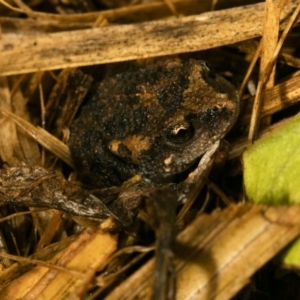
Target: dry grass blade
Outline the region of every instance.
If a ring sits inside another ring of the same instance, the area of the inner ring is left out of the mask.
[[[260,68],[260,74],[263,73],[268,63],[272,58],[274,51],[275,51],[278,39],[279,29],[280,12],[278,6],[276,2],[272,0],[267,0],[265,8],[265,15],[264,28],[262,38],[262,49],[263,49],[261,57]],[[270,88],[274,85],[275,75],[275,69],[274,67],[266,84],[266,88]]]
[[[2,116],[0,119],[0,133],[1,137],[0,144],[0,153],[1,159],[10,165],[19,164],[25,160],[22,152],[20,148],[16,126],[13,121],[6,118]],[[8,81],[6,77],[0,77],[0,105],[1,109],[5,109],[8,111],[12,109],[11,99]]]
[[[82,280],[84,279],[84,275],[75,271],[73,271],[67,270],[67,269],[60,266],[54,265],[51,264],[43,261],[25,257],[21,257],[4,253],[0,253],[0,257],[2,257],[10,259],[14,261],[23,262],[45,267],[61,272],[66,273],[75,277]]]
[[[298,70],[289,78],[275,86],[271,88],[266,90],[264,101],[261,111],[261,117],[269,116],[299,102],[300,100],[300,88],[299,83],[300,77],[300,73]],[[232,146],[232,150],[230,154],[230,159],[237,158],[244,151],[247,146],[248,141],[246,137],[234,142]],[[238,124],[243,125],[248,124],[251,117],[251,110],[254,102],[250,99],[245,106],[244,111],[243,117],[241,117]],[[282,121],[267,128],[262,131],[259,131],[258,136],[260,138],[264,136],[267,133],[273,130],[278,127],[286,121]]]
[[[114,9],[109,9],[101,11],[72,14],[57,14],[31,11],[26,13],[33,18],[36,19],[42,24],[49,23],[54,26],[65,25],[71,21],[74,24],[68,24],[72,27],[79,23],[85,27],[89,27],[100,16],[106,19],[110,22],[122,22],[130,20],[132,22],[142,21],[146,19],[157,19],[169,16],[172,12],[167,4],[163,1],[155,1],[153,2],[145,3],[122,7]],[[209,10],[210,6],[210,0],[206,0],[202,1],[200,6],[198,6],[199,2],[196,0],[173,0],[172,3],[174,5],[175,9],[185,14],[191,14],[198,13]],[[20,12],[25,13],[24,11],[20,10]],[[15,8],[10,6],[12,10]],[[17,12],[20,9],[16,8]],[[3,0],[0,2],[4,4]],[[0,7],[0,13],[1,11],[1,5]]]
[[[117,242],[116,236],[104,232],[100,230],[92,232],[85,231],[71,244],[64,250],[57,253],[55,257],[50,260],[51,264],[55,263],[58,267],[53,267],[47,263],[44,264],[35,260],[30,261],[44,266],[38,266],[17,279],[11,282],[8,286],[1,290],[0,296],[2,300],[27,299],[63,299],[67,295],[71,296],[75,293],[80,293],[83,284],[86,287],[83,292],[86,292],[87,284],[85,281],[88,280],[88,283],[93,280],[94,276],[90,276],[91,270],[94,275],[96,270],[100,270],[104,268],[110,255],[115,251]],[[107,220],[100,228],[113,229],[114,225],[111,220]],[[73,271],[68,271],[68,269],[77,271],[73,274]]]
[[[18,125],[22,128],[31,136],[41,145],[62,160],[70,166],[74,168],[74,163],[71,157],[70,151],[68,146],[52,135],[45,130],[39,127],[35,126],[18,116],[4,109],[0,109],[0,112],[4,115],[10,118]]]
[[[46,261],[52,264],[56,263],[55,258],[56,254],[62,251],[70,245],[79,236],[72,236],[66,239],[65,239],[59,243],[54,243],[40,251],[37,252],[33,255],[27,258],[32,258],[41,261]],[[2,289],[15,279],[22,275],[34,267],[31,262],[17,262],[10,267],[4,270],[0,274],[0,285],[1,289]]]
[[[261,54],[262,47],[262,43],[260,42],[258,47],[257,48],[255,53],[247,70],[247,72],[244,77],[241,85],[239,91],[239,96],[241,100],[246,86],[249,81],[250,77],[251,76],[255,66]]]
[[[205,178],[206,179],[212,167],[215,155],[219,147],[220,142],[216,142],[205,154],[202,158],[198,166],[195,171],[191,173],[186,181],[185,185],[187,186],[193,182],[197,182],[194,188],[189,191],[186,196],[187,200],[178,215],[176,221],[177,225],[181,223],[184,217],[189,210],[196,199],[205,182]]]
[[[244,286],[252,274],[299,234],[300,230],[299,206],[270,208],[251,204],[246,205],[232,205],[224,211],[215,212],[211,215],[202,215],[197,219],[178,236],[175,252],[179,257],[175,261],[177,280],[177,299],[209,299],[226,300],[232,298],[236,292]],[[106,297],[105,300],[116,299],[149,299],[151,295],[151,285],[154,260],[151,260]]]
[[[0,59],[2,63],[0,74],[7,75],[62,68],[122,61],[136,59],[202,50],[234,43],[261,35],[264,4],[254,4],[249,6],[211,12],[196,16],[191,16],[174,19],[156,21],[139,24],[117,26],[46,34],[38,36],[25,36],[19,38],[3,35],[3,49],[0,53]],[[281,14],[281,20],[285,20],[296,7],[297,1],[291,0]],[[282,21],[281,28],[286,22]],[[130,43],[127,42],[130,36]],[[198,34],[204,32],[206,34]]]
[[[297,72],[293,73],[291,77],[269,89],[266,90],[265,96],[265,100],[262,107],[260,116],[262,117],[270,115],[280,111],[281,110],[299,102],[300,100],[300,89],[299,85],[300,73],[298,70]],[[250,119],[253,106],[253,98],[250,98],[247,102],[244,109],[244,113],[238,122],[238,124],[248,124]]]
[[[279,59],[283,61],[287,64],[287,65],[295,67],[299,69],[300,69],[300,59],[291,55],[290,55],[286,53],[281,53]]]
[[[268,81],[271,73],[276,62],[277,57],[285,39],[288,33],[291,29],[293,25],[296,21],[300,11],[300,4],[298,4],[291,17],[284,31],[283,32],[271,59],[266,66],[259,82],[258,85],[252,112],[248,137],[248,144],[254,143],[253,142],[256,137],[258,129],[261,110],[263,99],[263,92]]]
[[[25,12],[21,9],[14,7],[5,1],[4,0],[0,0],[0,4],[1,4],[6,7],[10,10],[20,13],[24,13]]]

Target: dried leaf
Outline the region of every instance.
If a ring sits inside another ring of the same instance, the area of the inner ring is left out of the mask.
[[[60,272],[53,267],[53,269],[42,266],[38,266],[12,282],[0,292],[0,297],[4,300],[8,299],[12,300],[23,299],[66,299],[66,295],[70,296],[79,293],[80,297],[80,288],[84,285],[85,292],[89,284],[84,281],[85,279],[94,280],[94,275],[96,271],[103,269],[107,262],[109,257],[116,249],[117,241],[117,237],[111,234],[101,230],[90,232],[86,230],[71,244],[64,250],[56,254],[55,264],[66,269],[66,272]],[[114,227],[113,223],[109,224],[112,221],[108,220],[102,227]],[[78,277],[74,276],[73,271],[80,272]],[[91,270],[93,275],[91,276]]]
[[[233,205],[222,211],[216,211],[211,215],[203,215],[199,217],[178,236],[175,248],[175,268],[177,281],[176,292],[176,299],[211,299],[224,300],[231,299],[249,280],[252,275],[281,249],[297,236],[300,231],[300,206],[272,208],[248,203],[247,205]],[[152,292],[152,278],[154,263],[153,259],[146,264],[109,294],[105,300],[115,299],[150,299]]]
[[[231,44],[244,40],[260,36],[262,31],[264,7],[263,3],[242,7],[238,7],[230,9],[210,12],[197,16],[191,16],[143,23],[143,25],[137,24],[113,26],[55,33],[51,33],[35,36],[28,35],[21,38],[3,34],[3,49],[0,53],[1,68],[0,75],[7,75],[24,73],[43,70],[48,70],[129,60],[203,50],[219,46]],[[295,8],[298,2],[297,0],[290,0],[284,9],[281,15],[282,22],[280,28],[284,27],[287,18]],[[130,36],[130,43],[127,42]]]

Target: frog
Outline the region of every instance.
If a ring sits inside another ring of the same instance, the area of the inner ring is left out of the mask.
[[[114,186],[120,186],[133,176],[139,174],[145,181],[152,182],[160,181],[165,182],[171,181],[179,174],[189,169],[215,142],[223,138],[232,127],[237,119],[239,111],[239,98],[236,89],[229,81],[212,71],[207,62],[190,58],[186,59],[170,58],[155,60],[151,62],[140,61],[109,64],[102,79],[94,82],[91,91],[87,96],[84,104],[70,129],[70,137],[69,144],[72,156],[79,172],[82,181],[99,188],[104,188]]]

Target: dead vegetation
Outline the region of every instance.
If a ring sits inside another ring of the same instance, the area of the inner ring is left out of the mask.
[[[241,156],[245,148],[268,131],[273,130],[299,111],[300,90],[299,27],[299,0],[267,1],[263,3],[252,1],[207,1],[185,0],[139,1],[74,1],[8,1],[0,0],[1,39],[0,44],[0,160],[2,164],[0,176],[1,224],[0,240],[1,246],[0,299],[151,299],[153,283],[153,234],[148,213],[142,210],[132,226],[120,230],[113,218],[104,218],[111,213],[100,205],[103,215],[92,215],[103,220],[74,216],[61,211],[73,211],[53,203],[50,193],[57,189],[84,206],[89,196],[82,195],[83,190],[69,190],[67,179],[72,181],[74,164],[67,145],[68,129],[89,88],[90,78],[79,68],[93,65],[179,54],[206,60],[220,73],[236,85],[241,97],[241,113],[237,123],[214,159],[208,163],[212,170],[209,177],[200,177],[202,190],[195,203],[187,202],[178,214],[177,226],[179,232],[174,252],[174,273],[177,277],[176,299],[253,299],[264,294],[267,299],[284,299],[283,295],[290,293],[290,299],[296,299],[300,279],[291,272],[286,274],[273,264],[262,267],[300,233],[299,207],[272,208],[250,204],[236,204],[246,200],[243,194]],[[27,177],[29,170],[43,173],[40,177]],[[275,274],[282,272],[282,277],[275,279]],[[282,285],[285,281],[291,282],[290,286]],[[66,186],[68,193],[59,189]],[[30,208],[44,206],[50,209]],[[80,194],[83,200],[76,198]]]

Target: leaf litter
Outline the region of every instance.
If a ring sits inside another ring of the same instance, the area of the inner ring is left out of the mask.
[[[2,264],[1,285],[1,297],[31,299],[63,299],[79,299],[90,293],[86,299],[113,298],[118,291],[124,299],[151,298],[153,282],[153,260],[148,261],[150,254],[124,254],[111,261],[107,258],[116,251],[137,244],[148,247],[155,241],[150,235],[153,219],[148,211],[141,211],[132,226],[125,228],[119,225],[132,223],[138,204],[135,195],[143,186],[132,187],[130,183],[124,191],[124,201],[113,207],[107,206],[120,189],[91,192],[90,188],[76,184],[70,168],[73,164],[68,148],[63,142],[68,136],[68,128],[89,87],[89,77],[81,74],[79,69],[66,69],[116,61],[192,52],[195,57],[210,61],[216,70],[239,87],[255,52],[262,53],[263,61],[260,72],[254,60],[245,85],[253,81],[262,99],[252,117],[253,98],[246,87],[241,94],[241,115],[236,125],[226,139],[231,146],[221,145],[209,178],[232,202],[228,208],[202,178],[204,187],[194,204],[187,204],[184,215],[177,223],[176,232],[183,230],[176,239],[174,254],[174,273],[178,274],[176,291],[177,297],[205,297],[209,295],[216,299],[230,299],[245,286],[246,281],[281,249],[299,234],[298,206],[272,208],[250,204],[235,204],[243,200],[241,154],[255,137],[272,130],[299,111],[299,58],[295,57],[295,42],[300,34],[297,28],[299,17],[294,24],[295,28],[286,36],[277,60],[273,56],[277,43],[278,30],[284,30],[297,6],[297,1],[280,1],[278,5],[272,1],[254,4],[237,2],[226,8],[225,1],[204,1],[200,4],[196,1],[152,1],[133,5],[128,1],[103,1],[100,7],[90,1],[85,6],[67,7],[63,4],[25,3],[18,0],[14,9],[0,4],[0,21],[2,32],[0,106],[2,112],[1,125],[0,157],[2,162],[1,189],[2,217],[21,211],[27,214],[29,206],[33,217],[18,216],[3,223],[6,227],[0,237],[6,253],[10,254]],[[281,158],[271,168],[278,167],[283,189],[295,183],[294,169],[285,177],[283,171],[287,166]],[[272,177],[261,175],[268,158],[264,157],[254,172],[254,188],[260,193],[265,192],[256,185],[262,185]],[[41,84],[46,106],[46,127],[42,128],[40,101],[37,91]],[[76,209],[72,211],[55,201],[57,194],[74,200]],[[87,210],[87,201],[99,215],[88,218],[75,217]],[[138,34],[141,21],[149,33],[154,28],[162,30],[163,35]],[[267,278],[252,277],[257,286],[268,279],[280,287],[284,279]],[[263,291],[273,299],[279,299],[282,294],[270,287]],[[207,269],[201,280],[192,276],[196,266]],[[30,207],[59,208],[70,213],[54,212],[50,209],[40,212]],[[271,157],[270,148],[278,148],[280,137],[275,137],[273,147],[267,145],[265,152]],[[292,140],[288,134],[280,155],[290,148]],[[126,33],[131,37],[132,49],[120,39]],[[114,213],[124,206],[130,209],[119,219]],[[240,272],[231,277],[231,271],[223,268],[225,262]],[[263,77],[265,67],[270,73],[275,60],[277,64],[270,78]],[[248,135],[250,117],[254,120],[253,138]],[[99,51],[110,41],[112,46],[110,53]],[[180,27],[189,29],[184,39],[178,33]],[[258,47],[262,28],[265,41],[272,39],[273,43],[263,42]],[[239,295],[246,292],[256,294],[249,284]],[[16,254],[29,259],[13,263]],[[64,273],[54,268],[52,264],[71,270]],[[255,261],[252,266],[244,273],[246,261]],[[241,242],[241,235],[249,246],[246,251]],[[130,282],[136,284],[136,292],[132,292],[133,285],[128,288]],[[48,262],[47,266],[38,264],[38,260]],[[276,190],[274,186],[267,192],[272,195]],[[274,269],[273,265],[269,264],[262,269]],[[112,45],[119,40],[119,50]],[[209,289],[198,289],[200,283]],[[262,91],[256,82],[263,82]],[[258,255],[258,247],[265,255]],[[58,282],[68,282],[64,287]],[[20,11],[27,17],[20,18]],[[216,27],[222,29],[216,35]],[[84,275],[72,274],[72,270]],[[99,223],[98,217],[106,220]],[[125,273],[116,272],[121,268]],[[245,177],[248,171],[245,164]],[[283,214],[288,220],[282,220]],[[191,252],[194,258],[189,260]]]

